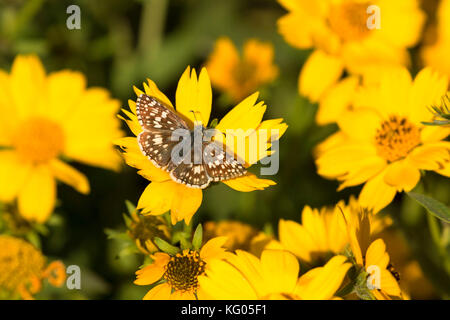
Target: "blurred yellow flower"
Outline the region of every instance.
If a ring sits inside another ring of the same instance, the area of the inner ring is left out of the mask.
[[[340,287],[347,272],[352,265],[346,262],[347,258],[343,256],[335,256],[326,265],[311,270],[299,277],[300,268],[296,257],[287,251],[266,249],[262,253],[260,259],[245,251],[237,250],[235,254],[227,256],[227,261],[216,260],[212,262],[207,274],[199,277],[199,281],[206,298],[224,300],[240,300],[269,299],[280,300],[293,299],[316,300],[332,299]]]
[[[308,206],[305,206],[302,212],[302,224],[293,221],[280,219],[279,224],[279,240],[283,248],[291,252],[303,261],[314,265],[323,264],[331,257],[337,254],[343,254],[347,245],[350,243],[348,237],[346,221],[351,221],[358,219],[361,209],[355,198],[351,197],[347,206],[343,200],[334,207],[324,207],[320,209],[312,209]],[[383,230],[387,225],[391,224],[390,218],[380,218],[379,216],[369,215],[372,222],[370,234],[377,234]]]
[[[54,208],[56,196],[56,180],[66,183],[82,193],[89,193],[90,188],[87,177],[61,159],[63,158],[109,169],[119,169],[120,158],[110,141],[121,136],[120,123],[114,116],[120,106],[118,101],[110,98],[106,90],[99,88],[86,89],[86,79],[81,73],[67,70],[55,72],[47,75],[37,56],[19,56],[14,60],[10,74],[0,70],[0,151],[0,201],[9,202],[17,199],[19,211],[26,219],[42,223],[48,219]]]
[[[131,239],[133,239],[137,247],[142,253],[146,254],[150,254],[154,252],[158,251],[158,249],[154,243],[154,238],[157,237],[166,241],[168,241],[170,237],[169,229],[166,224],[165,220],[160,216],[150,216],[148,215],[144,216],[134,211],[130,213],[131,219],[127,219],[127,233]]]
[[[433,72],[429,68],[423,69],[413,80],[406,68],[394,68],[380,75],[380,84],[366,87],[360,91],[358,101],[359,107],[347,112],[339,118],[338,124],[342,135],[340,140],[319,153],[316,163],[319,174],[327,178],[341,181],[340,189],[365,183],[358,199],[361,206],[377,212],[389,204],[397,192],[412,190],[420,180],[420,170],[431,170],[450,177],[450,142],[444,141],[450,132],[450,128],[425,126],[421,122],[430,120],[434,116],[427,107],[437,104],[447,91],[448,81],[446,77]]]
[[[123,155],[127,164],[138,169],[138,173],[151,182],[140,197],[137,208],[142,210],[142,214],[160,215],[170,210],[172,223],[184,220],[188,224],[202,202],[202,189],[192,188],[174,181],[167,172],[154,166],[150,160],[141,152],[136,137],[126,137],[117,140],[116,144],[120,146],[124,152]],[[262,121],[266,108],[263,102],[256,103],[259,94],[255,93],[241,102],[220,120],[215,129],[225,134],[230,130],[242,129],[245,133],[245,140],[246,148],[235,150],[237,157],[244,160],[247,168],[271,153],[269,141],[265,150],[260,150],[256,156],[247,152],[249,143],[263,131],[268,139],[277,140],[283,135],[287,127],[282,118]],[[209,122],[212,100],[212,92],[208,72],[203,68],[198,78],[195,70],[188,67],[180,78],[176,93],[176,110],[192,127],[196,116],[205,126]],[[258,178],[253,174],[249,173],[241,177],[224,181],[222,182],[236,190],[243,192],[261,190],[276,183],[271,180]],[[122,118],[137,137],[142,130],[136,115],[136,102],[129,100],[129,105],[131,112],[123,110],[128,119]],[[173,109],[173,106],[169,99],[159,90],[154,82],[148,79],[148,84],[144,82],[144,88],[147,95],[155,97]],[[135,87],[136,95],[142,95],[142,91]],[[227,134],[227,139],[234,137]]]
[[[398,283],[398,275],[391,264],[389,255],[386,251],[386,245],[383,239],[379,238],[373,241],[369,231],[371,228],[369,217],[366,211],[361,211],[358,219],[348,223],[348,233],[350,240],[350,245],[355,264],[360,268],[364,269],[367,274],[367,279],[371,284],[370,288],[365,280],[363,284],[367,290],[368,289],[375,299],[382,300],[391,299],[391,297],[402,298],[402,292]]]
[[[198,281],[198,277],[208,272],[210,264],[217,260],[223,259],[227,254],[223,246],[226,241],[226,237],[217,237],[210,240],[204,244],[200,251],[186,249],[182,252],[172,256],[166,253],[160,252],[151,255],[153,263],[137,271],[137,278],[134,283],[138,285],[148,285],[158,283],[142,298],[145,300],[166,300],[171,299],[175,300],[196,299],[202,299],[204,296],[201,286]]]
[[[432,44],[424,46],[421,52],[423,61],[425,65],[433,68],[445,74],[450,77],[450,59],[448,58],[450,55],[450,32],[448,27],[448,23],[450,20],[450,0],[441,0],[437,14],[438,24],[436,32],[437,32],[436,41]]]
[[[49,283],[55,286],[61,286],[64,282],[66,277],[65,266],[59,261],[55,261],[46,266],[46,259],[41,252],[29,243],[19,238],[5,235],[0,235],[0,268],[0,292],[4,290],[13,296],[18,294],[22,299],[33,299],[32,295],[38,293],[41,289],[43,279],[48,279]]]
[[[324,95],[328,90],[347,91],[353,91],[358,82],[358,77],[352,77],[340,83],[339,80],[345,71],[352,75],[358,76],[367,68],[385,65],[408,65],[410,60],[407,48],[414,46],[419,39],[424,19],[424,14],[419,8],[417,0],[394,1],[388,0],[329,0],[319,1],[297,0],[279,0],[277,1],[290,12],[278,20],[278,29],[288,43],[295,47],[302,49],[315,49],[303,67],[299,77],[299,92],[314,102],[323,103]],[[322,110],[317,116],[318,124],[324,124],[335,120],[326,115],[326,110]]]
[[[238,249],[249,251],[253,239],[258,235],[259,231],[250,225],[237,221],[221,221],[217,222],[209,221],[203,224],[204,239],[210,239],[219,236],[226,236],[228,240],[224,245],[225,248],[231,251]]]
[[[261,42],[255,39],[250,39],[245,42],[243,49],[243,54],[241,58],[237,49],[229,38],[224,37],[217,39],[214,50],[211,54],[206,64],[211,79],[212,85],[226,93],[236,102],[242,100],[263,85],[272,81],[278,76],[278,69],[273,63],[274,52],[273,47],[270,43]]]

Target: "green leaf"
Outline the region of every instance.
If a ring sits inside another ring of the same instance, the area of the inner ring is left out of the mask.
[[[448,223],[450,222],[450,210],[447,206],[440,202],[430,197],[420,194],[412,192],[407,192],[408,196],[409,196],[423,206],[430,213],[440,219]]]
[[[129,213],[130,214],[131,214],[136,211],[136,207],[131,201],[127,200],[125,202],[127,209]]]
[[[155,237],[154,239],[154,243],[158,246],[158,248],[164,252],[174,255],[179,252],[179,248],[173,246],[159,237]]]
[[[199,224],[196,229],[193,236],[192,241],[193,248],[198,251],[201,247],[203,238],[203,229],[201,224]]]
[[[132,221],[126,214],[123,214],[123,218],[127,227],[130,228]]]
[[[185,238],[180,238],[180,241],[181,247],[183,250],[186,249],[190,249],[192,248],[192,244]]]

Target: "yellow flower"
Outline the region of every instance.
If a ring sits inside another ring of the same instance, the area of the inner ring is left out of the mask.
[[[166,253],[160,252],[151,255],[153,263],[137,271],[137,278],[134,283],[138,285],[148,285],[156,283],[156,285],[144,296],[143,300],[164,300],[173,299],[178,300],[202,298],[203,296],[202,286],[198,282],[198,277],[208,272],[210,264],[216,260],[222,259],[227,255],[223,246],[226,241],[226,237],[217,237],[210,240],[204,244],[200,251],[186,249],[182,252],[172,256]]]
[[[208,299],[231,300],[276,299],[274,300],[297,299],[313,300],[332,299],[339,288],[351,264],[346,262],[347,258],[343,256],[334,256],[325,266],[312,269],[299,278],[299,264],[295,256],[285,250],[275,250],[267,249],[262,252],[260,259],[245,251],[237,250],[235,255],[229,255],[226,261],[213,261],[207,275],[199,277],[199,282],[205,294]]]
[[[420,170],[431,170],[450,177],[450,142],[444,141],[450,132],[450,128],[425,126],[421,122],[430,120],[433,116],[427,107],[438,103],[447,90],[448,82],[447,78],[431,71],[427,68],[422,70],[413,81],[407,69],[401,68],[393,68],[380,76],[379,85],[367,86],[359,94],[359,107],[342,115],[338,122],[340,130],[344,134],[341,140],[320,153],[316,162],[319,174],[330,179],[337,179],[341,182],[340,189],[365,183],[358,200],[362,206],[377,212],[389,204],[397,192],[412,190],[420,180]]]
[[[312,101],[323,103],[324,95],[328,90],[347,91],[353,91],[358,80],[356,76],[339,83],[338,82],[345,70],[351,75],[357,76],[370,67],[379,67],[383,65],[406,65],[410,62],[407,48],[414,46],[419,39],[424,19],[424,14],[420,9],[416,0],[397,1],[385,0],[327,0],[319,1],[297,0],[278,0],[289,12],[278,21],[278,29],[288,43],[295,47],[302,49],[315,49],[304,65],[299,77],[299,90],[301,94],[307,97]],[[321,125],[334,120],[326,115],[326,110],[320,110],[316,119]],[[326,106],[321,106],[320,109],[326,109]]]
[[[243,55],[241,59],[237,49],[229,38],[224,37],[217,40],[214,49],[205,65],[209,72],[213,86],[228,94],[235,102],[239,101],[246,97],[264,84],[269,83],[275,79],[278,73],[278,69],[273,63],[273,58],[274,54],[272,44],[261,42],[255,39],[250,39],[245,42],[243,49]]]
[[[55,261],[46,266],[46,259],[40,251],[30,244],[22,239],[4,235],[0,235],[0,268],[0,291],[3,290],[13,295],[17,294],[24,299],[33,299],[32,295],[37,293],[41,290],[42,284],[42,279],[48,279],[49,283],[55,286],[60,286],[64,283],[66,276],[64,265],[59,261]]]
[[[402,298],[402,292],[398,283],[398,275],[391,264],[389,255],[386,251],[386,245],[382,238],[371,241],[370,230],[371,229],[369,218],[366,212],[362,211],[358,220],[348,223],[348,232],[350,240],[350,245],[355,264],[367,273],[367,277],[363,283],[364,289],[368,289],[375,299],[380,300],[390,299],[392,297]],[[370,283],[371,287],[368,286],[367,279]]]
[[[54,208],[56,196],[56,180],[66,183],[82,193],[89,193],[89,183],[84,175],[64,161],[62,157],[95,166],[116,170],[120,164],[120,158],[110,141],[121,136],[120,124],[114,116],[119,107],[119,102],[110,98],[106,90],[98,88],[86,89],[86,79],[81,73],[67,70],[55,72],[47,75],[39,59],[35,56],[19,56],[14,60],[10,74],[0,70],[0,152],[0,201],[9,202],[17,199],[20,212],[26,219],[42,223],[48,219]]]
[[[445,74],[450,77],[450,61],[448,58],[450,55],[450,34],[448,26],[448,22],[450,19],[450,0],[441,0],[438,11],[437,16],[438,22],[437,31],[437,38],[434,44],[423,46],[421,53],[423,61],[425,65],[433,68]]]
[[[172,180],[169,173],[156,167],[142,154],[135,136],[118,139],[116,142],[124,151],[123,155],[127,164],[138,169],[138,173],[151,182],[140,197],[137,208],[142,210],[142,214],[160,215],[170,210],[172,223],[174,224],[184,219],[187,225],[202,202],[202,190],[190,187]],[[236,137],[245,139],[245,148],[235,148],[235,155],[246,162],[247,168],[269,154],[270,142],[255,155],[247,151],[250,142],[261,135],[266,134],[267,139],[277,140],[285,131],[287,126],[282,119],[277,119],[261,121],[266,108],[263,102],[256,103],[259,94],[255,93],[245,99],[229,112],[218,124],[215,128],[223,133],[227,133],[226,139]],[[208,124],[211,112],[212,96],[210,81],[206,69],[202,69],[198,79],[194,68],[188,67],[181,77],[179,81],[176,93],[176,112],[183,116],[192,127],[196,116],[203,124]],[[249,173],[241,177],[224,181],[222,182],[235,190],[246,192],[263,189],[276,183],[267,179],[259,179],[253,174]],[[128,100],[131,111],[123,110],[128,119],[124,119],[133,133],[137,137],[142,130],[136,117],[136,105],[134,101]],[[154,82],[148,79],[148,84],[144,83],[145,93],[158,99],[173,109],[172,103],[157,87]],[[246,136],[233,135],[226,131],[242,129]],[[140,89],[134,88],[138,96],[143,93]],[[222,138],[216,135],[217,139]]]
[[[254,228],[250,225],[237,221],[224,221],[216,222],[210,221],[203,224],[204,238],[209,239],[219,236],[226,236],[228,240],[224,245],[224,247],[231,251],[238,249],[248,251],[252,243],[252,239],[253,239],[259,234],[258,230]]]
[[[303,261],[315,265],[327,261],[331,256],[344,253],[345,248],[349,243],[346,221],[352,221],[358,218],[361,209],[355,198],[351,197],[348,206],[341,200],[334,208],[324,207],[320,209],[312,209],[308,206],[304,207],[302,214],[302,224],[292,221],[280,219],[279,224],[279,237],[281,245],[287,250],[294,254]],[[382,231],[385,227],[391,223],[390,219],[384,218],[384,219],[371,215],[370,218],[372,222],[371,227],[370,234],[376,234]]]

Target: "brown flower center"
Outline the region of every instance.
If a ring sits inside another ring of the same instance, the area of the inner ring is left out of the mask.
[[[38,117],[32,117],[22,123],[15,135],[13,144],[20,157],[25,161],[30,161],[36,163],[41,163],[46,162],[58,156],[62,153],[64,146],[64,134],[60,125],[49,119]]]
[[[198,276],[204,274],[206,264],[200,257],[199,252],[190,250],[188,252],[180,253],[172,257],[166,267],[164,277],[172,288],[176,290],[187,291],[196,291],[198,284]]]
[[[377,151],[379,155],[388,161],[391,162],[404,158],[410,151],[420,144],[420,132],[419,128],[407,120],[405,117],[391,116],[388,120],[383,122],[378,130],[377,130],[375,139]]]
[[[328,20],[330,28],[344,41],[359,41],[365,38],[369,35],[371,30],[368,28],[367,23],[369,16],[366,9],[370,6],[370,2],[355,3],[357,2],[349,0],[335,5],[330,8],[330,14]]]

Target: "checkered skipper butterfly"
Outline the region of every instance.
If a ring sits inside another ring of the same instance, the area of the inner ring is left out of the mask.
[[[205,141],[205,127],[196,124],[192,132],[185,120],[157,98],[142,93],[138,98],[136,104],[136,111],[138,120],[143,130],[137,137],[140,148],[143,154],[148,157],[155,166],[169,172],[172,179],[177,182],[192,188],[204,189],[212,182],[217,182],[244,176],[247,172],[244,166],[220,143],[215,141]],[[177,132],[187,137],[187,148],[180,148],[179,136]],[[196,143],[195,136],[199,132],[201,136],[200,143]]]

